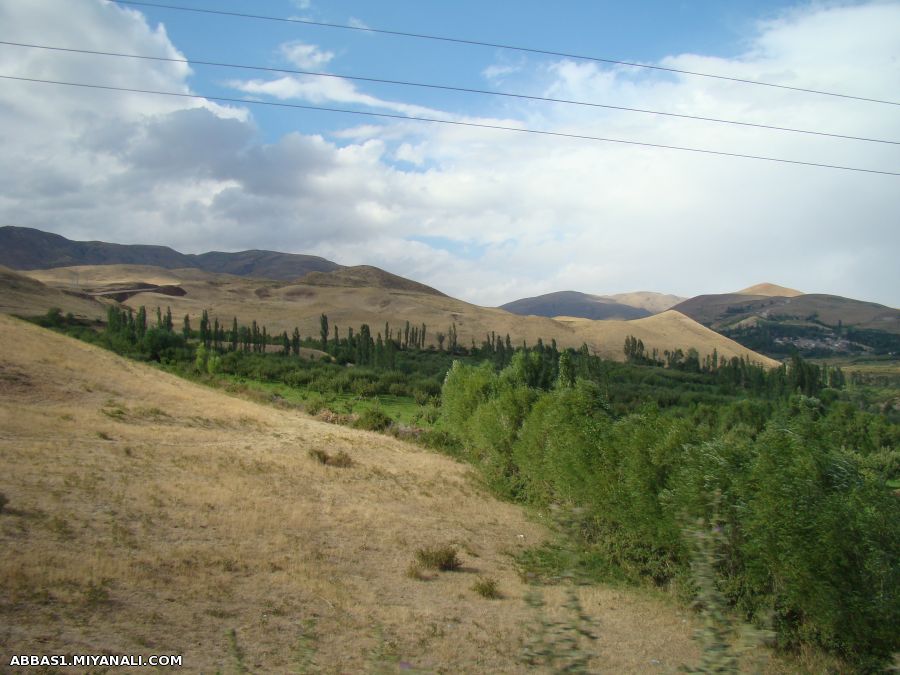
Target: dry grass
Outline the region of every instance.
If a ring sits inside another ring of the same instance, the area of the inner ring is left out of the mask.
[[[359,672],[369,667],[374,653],[386,652],[432,672],[522,672],[516,660],[532,613],[522,601],[525,590],[509,554],[544,537],[543,528],[526,520],[518,508],[480,494],[463,465],[377,434],[337,427],[209,390],[1,315],[0,338],[9,348],[0,356],[0,373],[12,375],[16,385],[0,389],[0,491],[10,499],[0,518],[0,651],[4,653],[183,653],[189,671],[234,670],[236,643],[248,671],[289,672],[301,661],[313,659],[326,672]],[[597,586],[580,590],[582,604],[604,623],[601,657],[605,669],[641,673],[654,658],[670,669],[697,656],[686,615],[657,599]],[[437,541],[453,542],[466,552],[464,569],[421,583],[403,574],[415,552]],[[478,576],[490,576],[504,589],[503,598],[487,603],[469,590]],[[351,455],[355,465],[338,471],[307,458],[310,449]],[[560,589],[547,589],[548,613],[559,612],[564,598]]]
[[[230,326],[232,316],[247,324],[254,319],[267,326],[269,334],[291,333],[296,324],[303,336],[319,336],[319,316],[325,312],[332,326],[338,325],[343,337],[348,329],[368,322],[374,333],[383,331],[385,322],[389,321],[394,331],[401,329],[406,321],[427,326],[427,342],[434,344],[437,331],[446,332],[451,323],[456,322],[460,344],[469,346],[473,338],[478,346],[492,330],[503,337],[508,333],[514,344],[519,345],[525,340],[532,345],[540,338],[548,342],[554,338],[559,346],[579,348],[584,343],[604,358],[622,360],[624,339],[629,335],[642,339],[647,349],[696,348],[702,356],[716,349],[721,357],[743,356],[768,365],[777,365],[773,360],[755,353],[676,312],[671,311],[636,321],[598,321],[514,315],[500,309],[477,306],[449,297],[402,288],[331,286],[297,282],[272,282],[192,270],[166,270],[146,266],[108,265],[33,271],[26,274],[51,286],[70,288],[76,276],[81,285],[95,289],[140,281],[181,286],[188,293],[181,298],[151,293],[140,293],[126,301],[129,306],[170,306],[177,320],[189,313],[195,327],[204,308]],[[5,294],[0,284],[0,299]]]

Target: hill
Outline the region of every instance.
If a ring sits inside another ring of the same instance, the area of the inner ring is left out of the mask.
[[[59,235],[30,228],[5,226],[0,228],[0,264],[16,270],[44,269],[85,265],[101,265],[118,264],[147,265],[169,269],[195,268],[214,273],[223,273],[260,278],[286,280],[300,277],[310,272],[329,272],[341,268],[338,264],[316,256],[292,254],[261,250],[253,250],[234,253],[210,252],[199,254],[184,254],[164,246],[114,244],[97,241],[73,241]]]
[[[560,291],[539,296],[517,300],[501,305],[501,308],[516,314],[553,317],[558,316],[567,316],[601,320],[615,319],[626,320],[641,318],[662,312],[685,300],[679,296],[643,291],[604,296],[587,294],[574,291]]]
[[[736,292],[739,295],[757,295],[769,297],[796,297],[804,294],[800,291],[765,282],[757,284]]]
[[[550,317],[563,316],[572,316],[596,320],[617,319],[626,320],[645,317],[651,315],[647,310],[616,302],[606,298],[573,291],[560,291],[539,296],[521,299],[504,304],[499,307],[514,314]]]
[[[778,357],[797,349],[805,356],[826,356],[832,354],[870,353],[877,354],[900,354],[900,311],[879,304],[825,294],[777,295],[768,296],[731,293],[698,296],[676,305],[674,309],[713,329],[738,341],[748,347]]]
[[[4,267],[0,265],[0,313],[28,316],[42,314],[54,307],[60,308],[64,314],[69,312],[80,318],[99,318],[106,314],[106,305],[87,295],[78,291],[57,288],[46,285],[35,279]]]
[[[676,295],[645,291],[638,291],[636,292],[625,293],[603,296],[602,297],[607,298],[619,303],[646,310],[651,314],[658,314],[687,299]]]
[[[367,323],[374,333],[381,332],[388,321],[393,331],[402,329],[407,320],[414,325],[426,324],[426,344],[437,345],[436,332],[445,332],[455,323],[460,344],[481,344],[492,331],[504,338],[508,334],[514,343],[556,340],[559,346],[578,348],[585,344],[604,357],[622,361],[625,336],[632,335],[642,340],[649,351],[694,347],[704,355],[716,349],[721,357],[741,356],[760,363],[775,364],[770,360],[673,312],[662,313],[657,322],[625,321],[557,320],[545,317],[515,315],[498,308],[479,307],[444,295],[428,287],[370,268],[349,268],[330,275],[314,275],[292,282],[255,280],[237,276],[205,273],[195,270],[153,270],[145,266],[100,266],[92,268],[60,268],[27,273],[53,286],[68,286],[74,272],[95,292],[146,282],[176,286],[185,292],[181,297],[141,291],[124,301],[128,306],[169,307],[178,321],[187,313],[196,327],[204,308],[229,326],[233,316],[245,324],[255,320],[266,326],[269,334],[291,333],[296,325],[303,336],[319,336],[321,314],[326,314],[332,327],[338,325],[340,332]],[[371,285],[370,273],[381,279],[381,285]]]
[[[523,672],[517,656],[537,616],[521,599],[526,590],[509,554],[540,542],[548,533],[515,506],[487,497],[469,478],[466,466],[384,436],[330,425],[302,415],[235,398],[2,315],[0,333],[7,348],[0,356],[0,489],[9,501],[0,517],[0,617],[7,628],[0,635],[3,654],[30,654],[36,644],[53,644],[53,653],[180,654],[191,672],[265,671],[371,672],[402,662],[428,672]],[[596,586],[577,588],[583,608],[602,625],[602,667],[617,672],[643,672],[650,662],[667,671],[698,657],[691,639],[692,625],[677,608],[646,593]],[[450,542],[459,547],[464,568],[422,582],[404,574],[417,549]],[[307,456],[310,450],[348,453],[354,464],[348,468],[326,467]],[[503,597],[487,601],[470,589],[479,576],[496,578]],[[544,587],[548,616],[564,617],[562,587]]]
[[[448,297],[443,293],[426,285],[390,273],[373,266],[361,265],[363,266],[346,267],[330,272],[311,272],[302,279],[303,284],[315,286],[336,286],[352,288],[375,288]]]

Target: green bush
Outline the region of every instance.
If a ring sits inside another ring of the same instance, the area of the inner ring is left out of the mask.
[[[481,577],[473,584],[472,589],[474,591],[479,595],[487,599],[497,599],[502,597],[498,587],[498,583],[495,579],[486,577]]]
[[[358,419],[353,423],[355,428],[373,431],[383,431],[389,427],[394,421],[383,409],[378,406],[373,406],[363,410]]]
[[[462,562],[458,557],[457,549],[451,545],[444,545],[417,549],[416,554],[417,561],[423,568],[444,571],[453,571],[457,570],[462,566]]]

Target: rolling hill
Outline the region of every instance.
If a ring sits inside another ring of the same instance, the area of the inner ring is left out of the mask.
[[[416,672],[519,673],[521,645],[532,633],[537,614],[521,599],[527,590],[510,555],[544,540],[549,532],[514,505],[486,496],[463,464],[382,435],[327,424],[294,411],[268,407],[201,386],[7,316],[0,316],[0,335],[7,346],[0,354],[0,491],[8,500],[0,518],[0,619],[0,650],[7,655],[57,650],[78,653],[181,654],[189,672],[388,672],[416,668]],[[595,586],[576,588],[585,611],[602,625],[601,659],[591,666],[614,672],[644,672],[648,665],[667,671],[697,660],[691,614],[643,591]],[[459,548],[462,570],[419,580],[405,574],[418,549],[451,543]],[[565,616],[565,588],[552,585],[541,589],[549,617]],[[349,454],[352,467],[323,466],[309,457],[311,450]],[[471,589],[481,576],[495,578],[503,597],[488,601]]]
[[[603,297],[586,294],[574,291],[560,291],[529,298],[520,299],[500,306],[500,308],[515,314],[550,317],[563,316],[571,316],[597,320],[617,319],[628,320],[649,316],[652,312],[625,304],[618,303]]]
[[[137,293],[124,301],[129,307],[170,307],[177,321],[187,313],[196,327],[204,309],[230,325],[233,316],[244,324],[255,320],[266,326],[269,333],[292,332],[296,325],[304,336],[318,336],[321,314],[327,314],[330,324],[344,331],[367,323],[377,334],[388,321],[395,331],[409,321],[414,325],[427,324],[426,343],[437,345],[436,333],[456,324],[460,344],[481,343],[492,331],[503,337],[508,333],[514,343],[556,340],[559,346],[577,348],[584,344],[606,358],[622,360],[624,339],[630,334],[642,340],[648,349],[696,348],[703,356],[715,350],[723,357],[739,356],[772,366],[775,362],[703,327],[675,312],[667,311],[660,315],[632,321],[599,321],[517,316],[501,309],[476,306],[445,295],[426,286],[373,268],[346,268],[329,273],[315,274],[293,281],[266,281],[193,270],[169,270],[139,266],[116,265],[28,271],[27,276],[57,288],[70,288],[75,274],[84,288],[94,293],[147,283],[179,287],[184,295],[166,295],[153,291]]]
[[[261,250],[252,250],[233,253],[211,252],[200,254],[183,254],[166,246],[125,245],[94,241],[73,241],[59,235],[30,228],[5,226],[0,228],[0,264],[16,270],[44,269],[75,266],[120,264],[147,265],[169,269],[195,268],[214,273],[223,273],[260,278],[286,280],[300,277],[310,272],[328,272],[340,269],[340,265],[320,257]]]
[[[686,299],[678,296],[642,291],[605,296],[594,295],[573,291],[561,291],[513,301],[500,306],[501,308],[516,314],[552,317],[559,316],[567,316],[601,320],[615,319],[626,320],[641,318],[662,312]]]
[[[853,354],[868,353],[888,355],[900,353],[900,311],[880,304],[825,294],[806,294],[766,284],[750,287],[759,294],[734,293],[698,296],[682,302],[673,308],[698,322],[734,339],[748,347],[776,357],[785,355],[795,348],[806,356],[826,356],[830,354]]]

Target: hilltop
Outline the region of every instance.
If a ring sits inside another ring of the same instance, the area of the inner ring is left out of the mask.
[[[739,295],[758,295],[768,297],[794,297],[803,295],[803,292],[769,283],[763,282],[735,292]]]
[[[280,410],[229,396],[8,317],[0,316],[0,333],[8,346],[0,357],[0,416],[4,421],[0,453],[0,489],[9,500],[0,520],[0,541],[6,554],[0,560],[0,615],[6,628],[0,638],[3,653],[30,653],[38,643],[61,645],[77,653],[103,653],[112,644],[118,653],[182,653],[189,671],[230,671],[240,651],[248,668],[286,673],[311,660],[336,672],[362,672],[400,659],[428,671],[514,673],[522,669],[516,658],[536,616],[521,599],[526,590],[509,555],[542,541],[548,533],[514,506],[489,497],[469,479],[468,467],[385,436],[329,425],[290,410]],[[653,660],[665,669],[696,660],[691,623],[673,606],[630,591],[597,586],[578,589],[583,607],[602,624],[602,666],[620,672],[640,672]],[[460,548],[463,570],[420,581],[404,574],[417,549],[450,542]],[[354,464],[347,468],[322,466],[307,455],[310,450],[348,453]],[[487,601],[470,589],[479,576],[496,578],[503,597]],[[560,587],[543,588],[550,615],[558,616],[565,596]]]

